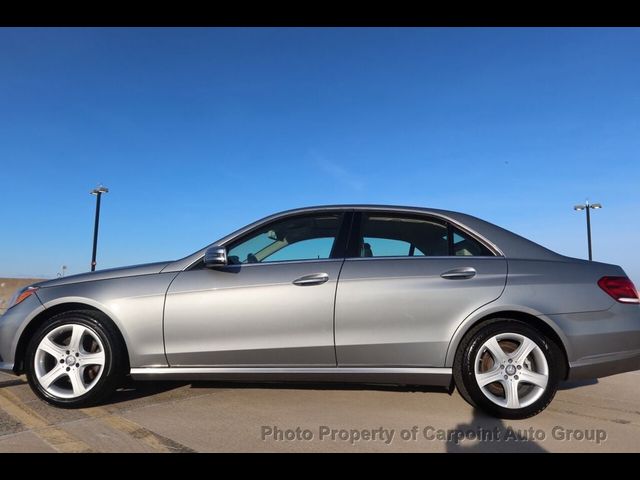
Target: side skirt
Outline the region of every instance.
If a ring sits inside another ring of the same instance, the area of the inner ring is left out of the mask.
[[[357,368],[336,367],[330,368],[278,368],[268,367],[256,368],[226,367],[148,367],[146,368],[132,368],[130,373],[134,380],[175,380],[194,381],[203,380],[265,382],[288,382],[292,381],[313,382],[377,383],[382,384],[423,385],[446,387],[450,389],[452,385],[452,368],[371,368],[367,367]]]

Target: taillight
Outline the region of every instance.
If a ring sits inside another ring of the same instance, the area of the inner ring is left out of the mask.
[[[636,304],[640,303],[637,291],[633,283],[629,278],[621,276],[606,276],[601,278],[598,282],[599,287],[616,300],[623,303],[632,303]]]

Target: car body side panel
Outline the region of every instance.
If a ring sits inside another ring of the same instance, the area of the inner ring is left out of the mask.
[[[46,308],[66,303],[83,303],[100,310],[110,317],[122,333],[128,349],[131,368],[142,367],[163,366],[167,365],[164,349],[162,322],[165,294],[176,273],[166,273],[100,280],[93,282],[86,282],[39,289],[37,293]]]
[[[602,290],[596,283],[604,275],[625,275],[620,267],[594,262],[581,261],[576,259],[571,261],[556,261],[508,259],[509,271],[506,288],[501,301],[514,305],[524,305],[531,309],[547,315],[552,314],[598,311],[608,310],[616,302]]]
[[[336,365],[334,344],[333,321],[335,291],[343,259],[330,260],[234,265],[218,269],[205,269],[182,272],[172,284],[167,294],[164,325],[167,357],[172,367],[217,366],[283,366],[296,367],[311,366],[324,367]],[[292,284],[295,279],[317,273],[326,273],[329,279],[324,284],[300,286]]]
[[[506,260],[501,257],[407,257],[403,258],[367,258],[346,260],[341,275],[336,298],[336,352],[339,366],[386,366],[443,367],[451,337],[460,323],[472,312],[483,305],[497,299],[503,291],[506,277]],[[478,273],[474,278],[452,280],[441,278],[440,274],[455,268],[474,267]]]
[[[521,259],[507,259],[509,272],[504,292],[498,300],[477,310],[461,323],[452,338],[448,351],[445,366],[452,366],[456,350],[461,340],[470,328],[485,317],[493,316],[502,312],[517,312],[535,316],[551,327],[562,341],[569,363],[578,360],[583,354],[580,349],[589,350],[596,345],[578,345],[582,342],[576,338],[578,332],[589,330],[589,322],[596,322],[599,328],[605,330],[614,326],[602,320],[609,318],[619,304],[597,286],[598,279],[606,275],[625,275],[624,271],[618,266],[575,259],[553,261]],[[572,324],[560,319],[581,320]]]

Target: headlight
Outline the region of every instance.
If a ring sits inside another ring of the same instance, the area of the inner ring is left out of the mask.
[[[32,295],[37,291],[39,287],[31,286],[26,287],[17,291],[13,296],[9,302],[8,307],[7,305],[7,310],[20,303]]]

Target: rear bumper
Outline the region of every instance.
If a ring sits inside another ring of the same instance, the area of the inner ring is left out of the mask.
[[[640,370],[640,350],[628,352],[619,352],[614,354],[602,355],[591,358],[584,359],[578,363],[570,364],[568,380],[598,378],[631,371]]]
[[[560,329],[565,334],[567,356],[569,367],[568,379],[580,379],[597,378],[640,369],[640,305],[615,304],[607,311],[552,315],[548,316]]]

